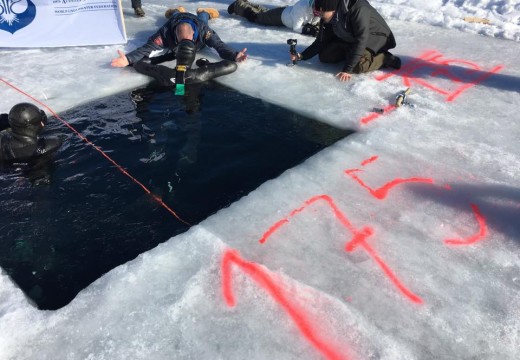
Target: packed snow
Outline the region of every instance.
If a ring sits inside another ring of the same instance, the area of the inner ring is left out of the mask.
[[[209,22],[225,42],[239,50],[246,47],[250,58],[233,74],[217,79],[222,84],[341,128],[354,129],[356,133],[329,147],[178,236],[116,268],[82,291],[70,304],[56,311],[38,311],[4,273],[0,273],[0,359],[507,359],[520,359],[520,151],[518,147],[520,100],[520,5],[514,0],[402,0],[370,1],[388,21],[399,44],[392,52],[404,60],[400,72],[382,71],[356,76],[349,82],[338,82],[333,76],[343,65],[323,65],[315,58],[289,68],[288,38],[297,38],[300,52],[314,40],[285,28],[264,28],[227,13],[228,2],[170,2],[159,0],[142,3],[147,17],[135,18],[129,0],[123,2],[128,40],[126,45],[33,49],[2,49],[0,110],[5,113],[15,103],[30,100],[7,84],[12,84],[59,113],[88,101],[143,86],[151,80],[129,68],[111,68],[110,63],[119,50],[130,51],[144,42],[163,22],[166,8],[181,5],[193,13],[197,7],[216,7],[222,16]],[[405,106],[391,108],[397,94],[410,87]],[[291,1],[275,0],[265,6],[291,5]],[[465,17],[488,19],[484,22],[468,22]],[[216,54],[204,49],[203,55],[217,60]],[[373,109],[387,109],[382,115]]]

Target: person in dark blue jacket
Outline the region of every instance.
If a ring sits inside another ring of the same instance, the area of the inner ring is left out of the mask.
[[[235,71],[237,67],[235,63],[247,60],[246,47],[241,51],[236,51],[224,43],[213,29],[208,26],[208,20],[219,16],[217,9],[203,8],[197,9],[197,15],[186,12],[181,6],[171,11],[168,21],[142,46],[127,54],[118,51],[119,57],[113,59],[111,65],[115,67],[123,67],[132,65],[136,71],[155,78],[163,85],[175,85],[185,81],[187,85],[192,82],[202,82],[218,76],[225,75]],[[208,68],[191,70],[191,66],[195,60],[196,52],[200,50],[206,46],[215,49],[223,61],[211,64],[207,63]],[[176,59],[176,76],[172,78],[171,69],[156,64],[166,61]]]

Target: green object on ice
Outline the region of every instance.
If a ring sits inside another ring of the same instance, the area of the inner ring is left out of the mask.
[[[184,95],[185,93],[185,85],[183,84],[177,84],[175,88],[175,95]]]

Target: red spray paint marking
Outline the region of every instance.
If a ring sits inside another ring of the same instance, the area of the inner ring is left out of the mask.
[[[438,52],[434,50],[431,50],[424,53],[409,63],[402,65],[401,69],[397,70],[377,76],[376,75],[376,80],[381,81],[385,80],[399,73],[409,73],[421,67],[422,62],[434,60],[435,58],[439,57]]]
[[[472,87],[477,85],[485,80],[490,76],[502,70],[502,65],[496,66],[489,71],[483,71],[479,65],[473,62],[462,59],[454,59],[444,58],[442,54],[434,50],[424,53],[420,56],[398,70],[375,77],[380,82],[398,74],[403,78],[403,85],[407,88],[411,87],[415,83],[440,94],[446,97],[447,102],[453,101],[465,91]],[[414,72],[428,67],[432,68],[431,76],[435,78],[444,77],[448,79],[455,84],[460,84],[453,90],[446,90],[414,75]],[[361,125],[365,125],[377,119],[383,115],[390,113],[397,108],[393,105],[389,105],[384,108],[382,113],[373,112],[361,118],[360,121]],[[464,74],[467,78],[463,79],[455,75],[450,71],[450,66],[456,64],[460,66],[470,67]],[[479,76],[478,77],[478,73],[483,73]]]
[[[400,70],[396,70],[392,72],[381,75],[376,77],[376,80],[381,81],[391,77],[399,73],[413,71],[420,67],[421,61],[427,61],[433,59],[439,55],[434,51],[430,51],[425,53],[420,57],[415,59],[411,62],[404,65]],[[377,119],[382,116],[387,114],[397,109],[397,108],[394,104],[390,104],[383,108],[383,113],[372,112],[361,118],[360,121],[361,125],[365,125]],[[411,84],[407,77],[403,79],[406,87],[411,87]]]
[[[463,239],[447,239],[443,242],[449,245],[470,245],[475,243],[484,239],[487,234],[487,227],[485,218],[482,214],[476,204],[471,204],[472,209],[475,217],[479,225],[479,231],[475,234],[467,238]]]
[[[335,218],[339,220],[341,224],[356,236],[359,232],[350,222],[334,203],[333,199],[327,195],[319,195],[311,198],[305,201],[303,206],[292,211],[289,216],[279,221],[269,228],[269,230],[265,232],[261,239],[259,241],[261,244],[265,243],[270,236],[277,230],[282,226],[289,223],[289,218],[294,216],[305,209],[310,205],[318,201],[325,201],[333,211]]]
[[[127,172],[123,167],[116,162],[107,154],[100,148],[89,140],[83,135],[68,123],[64,120],[47,105],[5,80],[0,77],[0,80],[10,87],[24,95],[48,110],[53,116],[59,120],[74,133],[86,143],[91,146],[101,154],[105,158],[110,162],[121,172],[142,188],[147,194],[151,195],[153,199],[169,212],[177,219],[183,223],[187,225],[192,225],[187,222],[181,218],[166,204],[159,197],[155,195],[143,184],[134,177]]]
[[[325,201],[332,210],[337,220],[353,234],[353,238],[345,246],[346,252],[351,252],[360,247],[366,251],[370,255],[400,292],[411,301],[419,304],[424,303],[422,299],[407,288],[404,285],[390,268],[381,258],[373,248],[367,243],[366,239],[373,234],[373,229],[369,227],[364,227],[360,230],[356,229],[336,205],[331,197],[327,195],[320,195],[311,198],[305,202],[303,206],[292,211],[289,216],[277,222],[267,231],[263,235],[259,242],[263,244],[277,230],[282,226],[289,223],[289,218],[292,217],[302,211],[310,205],[318,201]]]
[[[439,56],[436,51],[428,51],[419,57],[415,59],[411,62],[404,65],[400,70],[396,70],[392,72],[381,75],[376,77],[376,80],[381,81],[385,80],[399,73],[407,72],[412,72],[417,69],[421,67],[421,61],[427,61],[432,60]],[[390,104],[383,108],[383,113],[372,112],[361,118],[360,121],[361,125],[365,125],[377,119],[382,116],[387,114],[397,109],[397,108],[394,104]],[[406,87],[411,87],[411,83],[409,79],[405,77],[403,80]]]
[[[357,245],[361,246],[376,262],[381,268],[394,285],[398,288],[399,291],[411,301],[418,304],[422,304],[423,302],[422,298],[415,294],[406,287],[398,278],[395,274],[388,266],[379,256],[375,251],[366,241],[367,236],[363,236],[353,240],[345,246],[346,251],[350,252],[354,250]]]
[[[321,338],[320,333],[317,326],[313,324],[308,320],[304,311],[292,304],[289,298],[284,293],[283,289],[269,274],[267,270],[258,264],[242,259],[236,250],[226,250],[224,253],[221,266],[222,280],[222,292],[227,305],[230,307],[235,307],[236,303],[231,284],[232,279],[231,266],[236,265],[246,274],[261,286],[282,308],[290,317],[308,342],[317,350],[328,359],[347,359],[346,355],[335,349],[333,345]]]
[[[427,178],[423,178],[415,177],[403,179],[404,178],[397,178],[385,184],[381,188],[374,189],[366,185],[354,172],[359,171],[363,171],[358,169],[351,169],[344,172],[357,182],[364,188],[369,191],[372,196],[380,200],[385,199],[389,191],[393,188],[404,183],[410,183],[414,182],[427,183],[433,184],[434,183],[433,179]]]
[[[403,179],[401,178],[397,178],[385,184],[381,188],[374,189],[365,184],[364,181],[355,174],[364,170],[354,168],[345,170],[345,173],[358,183],[364,188],[369,191],[372,196],[380,200],[385,199],[389,191],[394,187],[404,183],[417,182],[434,184],[433,179],[429,178],[425,178],[415,177]],[[362,167],[374,162],[379,158],[376,156],[374,156],[362,162]]]
[[[436,51],[428,51],[410,63],[405,65],[398,71],[392,72],[375,78],[380,81],[387,79],[397,74],[402,77],[404,86],[409,87],[415,82],[440,94],[446,96],[446,101],[451,102],[465,91],[472,87],[477,85],[492,75],[503,69],[502,65],[496,66],[488,71],[483,71],[481,67],[477,64],[468,60],[444,58],[442,54]],[[432,77],[438,77],[442,76],[450,80],[455,84],[463,84],[456,87],[455,90],[445,90],[433,84],[413,75],[414,71],[425,68],[431,68],[432,72],[430,73]],[[454,65],[465,67],[471,67],[463,75],[468,78],[463,78],[454,74],[449,68]],[[479,72],[482,75],[478,76]]]
[[[501,65],[495,67],[488,72],[483,74],[483,75],[469,83],[464,85],[460,87],[449,96],[448,95],[447,101],[452,101],[457,97],[464,91],[482,82],[493,74],[494,74],[500,71],[505,67]]]
[[[364,166],[365,166],[369,164],[378,160],[378,156],[376,155],[373,156],[361,162],[361,165]]]

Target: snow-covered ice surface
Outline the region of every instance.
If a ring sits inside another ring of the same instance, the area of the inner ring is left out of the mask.
[[[91,100],[145,85],[150,80],[129,68],[117,69],[109,65],[118,48],[129,51],[142,43],[164,20],[163,13],[171,5],[183,5],[189,12],[210,5],[220,10],[222,16],[209,24],[235,49],[247,47],[250,58],[233,74],[218,80],[225,85],[339,127],[355,129],[357,133],[324,150],[182,234],[116,268],[85,289],[68,306],[56,311],[40,311],[33,307],[5,274],[0,274],[0,359],[337,359],[520,359],[520,152],[518,148],[520,111],[520,5],[514,0],[394,0],[370,2],[387,18],[399,44],[393,52],[403,59],[403,69],[396,73],[377,71],[341,84],[333,76],[342,65],[321,65],[316,58],[289,68],[287,38],[297,38],[300,52],[313,41],[287,29],[261,27],[227,14],[228,2],[171,2],[155,0],[143,4],[147,17],[133,18],[129,1],[124,1],[129,41],[127,45],[50,49],[2,49],[0,66],[1,112],[29,98],[6,84],[14,85],[59,112]],[[381,115],[370,110],[389,106],[398,92],[408,87],[413,90],[408,99],[415,107],[404,106]],[[465,16],[487,18],[492,24],[464,22]],[[263,5],[291,4],[280,0]],[[202,54],[217,59],[210,51]]]

